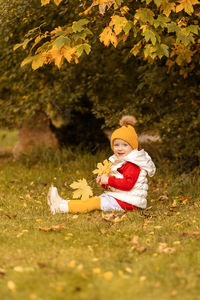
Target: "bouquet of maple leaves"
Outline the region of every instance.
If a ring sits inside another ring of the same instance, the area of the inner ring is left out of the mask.
[[[75,181],[69,186],[73,189],[75,189],[75,191],[73,193],[73,197],[74,199],[81,198],[81,200],[85,200],[93,196],[93,192],[91,187],[88,184],[86,179],[84,178],[82,179],[77,180],[79,181]],[[104,174],[108,176],[111,172],[111,167],[112,163],[107,160],[104,160],[103,163],[98,163],[97,165],[97,169],[93,170],[93,174],[97,174],[97,176],[100,176]]]

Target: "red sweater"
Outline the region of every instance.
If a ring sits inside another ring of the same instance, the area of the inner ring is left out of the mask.
[[[120,172],[123,176],[123,178],[117,178],[114,176],[109,177],[108,181],[108,185],[111,187],[121,190],[127,191],[132,189],[137,181],[138,178],[140,173],[140,168],[136,165],[130,162],[126,162],[123,166],[116,171]],[[132,205],[120,200],[116,199],[116,200],[122,209],[127,210],[137,210],[138,208],[136,206]],[[104,185],[103,187],[106,188],[108,187]]]

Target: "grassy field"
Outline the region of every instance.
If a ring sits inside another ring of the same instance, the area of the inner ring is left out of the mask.
[[[8,152],[12,150],[13,145],[16,143],[18,136],[18,131],[16,130],[14,130],[0,129],[0,153],[4,152]]]
[[[148,209],[141,211],[118,213],[109,213],[93,212],[85,214],[65,214],[51,215],[46,202],[46,194],[51,183],[57,186],[62,196],[69,199],[73,191],[68,187],[73,181],[85,177],[92,185],[97,196],[103,191],[96,186],[92,172],[97,163],[106,158],[106,154],[101,152],[94,155],[67,150],[60,153],[36,152],[29,157],[23,157],[19,162],[14,162],[10,159],[0,162],[0,295],[2,300],[42,300],[81,299],[102,300],[110,299],[163,300],[172,299],[193,300],[200,299],[199,289],[200,283],[200,234],[199,213],[200,205],[198,176],[197,172],[181,175],[170,169],[170,163],[157,166],[157,173],[149,182]]]

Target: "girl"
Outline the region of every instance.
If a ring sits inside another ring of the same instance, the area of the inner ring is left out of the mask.
[[[109,159],[112,163],[111,170],[111,174],[109,177],[104,174],[102,176],[98,176],[96,180],[106,191],[98,197],[92,197],[86,200],[63,200],[58,194],[56,186],[49,189],[47,200],[52,214],[59,213],[66,213],[70,212],[74,213],[81,212],[88,212],[93,210],[112,211],[135,210],[139,208],[146,208],[147,204],[146,198],[148,189],[147,176],[148,174],[151,178],[155,173],[156,168],[150,156],[143,150],[138,151],[138,137],[134,129],[135,119],[130,116],[124,116],[120,122],[120,127],[113,132],[110,143],[114,154]]]

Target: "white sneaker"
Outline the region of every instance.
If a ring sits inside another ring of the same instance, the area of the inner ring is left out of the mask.
[[[47,199],[48,204],[50,208],[52,214],[59,213],[67,213],[68,211],[68,202],[60,197],[58,193],[57,188],[52,186],[53,187],[50,187],[48,192]]]

